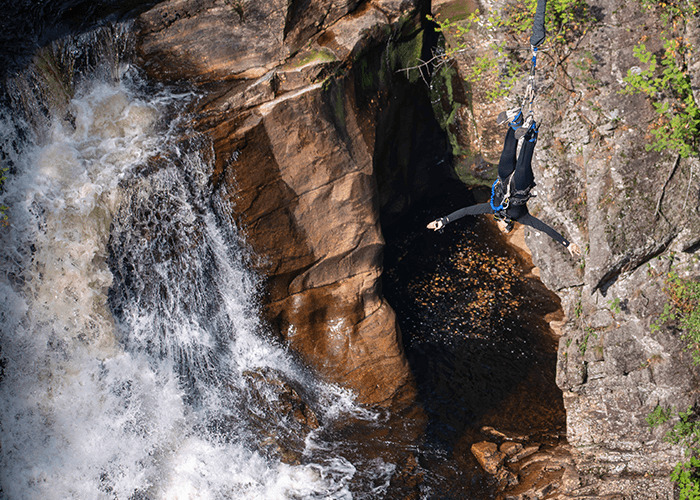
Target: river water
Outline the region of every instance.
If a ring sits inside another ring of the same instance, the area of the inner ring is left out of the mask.
[[[15,76],[0,107],[0,147],[7,176],[0,198],[9,218],[0,231],[0,309],[0,400],[0,499],[215,499],[486,498],[492,486],[467,452],[482,424],[528,433],[561,425],[553,382],[553,344],[537,334],[542,324],[518,312],[533,305],[522,300],[526,284],[517,260],[499,245],[488,245],[490,228],[472,220],[436,236],[423,228],[436,213],[416,211],[388,232],[385,291],[400,317],[408,354],[420,390],[417,404],[397,411],[359,407],[349,391],[322,382],[295,361],[258,318],[262,278],[252,273],[247,245],[219,196],[210,191],[211,155],[205,144],[179,140],[188,119],[179,112],[200,97],[188,89],[148,86],[123,56],[129,43],[120,29],[108,28],[97,33],[87,32],[56,45],[32,70]],[[81,63],[81,71],[57,80],[54,69],[72,66],[67,59]],[[443,199],[443,203],[460,203],[463,191]],[[448,206],[430,202],[430,211],[449,211]]]

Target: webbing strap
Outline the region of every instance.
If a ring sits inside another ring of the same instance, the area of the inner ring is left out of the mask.
[[[538,0],[534,17],[532,33],[530,40],[530,44],[534,47],[538,47],[544,40],[546,36],[545,25],[546,4],[548,0]]]
[[[499,206],[495,206],[494,202],[495,192],[496,187],[500,181],[500,177],[495,181],[492,186],[492,192],[490,202],[491,207],[495,212],[499,212],[507,209],[510,203],[511,182],[514,172],[508,177],[506,191],[503,197]]]
[[[530,74],[528,80],[528,84],[524,100],[524,104],[527,103],[529,110],[532,111],[534,100],[535,100],[537,91],[536,86],[535,76],[537,53],[538,48],[533,46],[532,49],[533,53],[531,61],[532,65],[531,66]]]

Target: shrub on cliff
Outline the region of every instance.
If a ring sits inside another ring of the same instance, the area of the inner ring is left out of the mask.
[[[509,5],[500,13],[491,13],[482,16],[478,10],[462,19],[444,19],[427,17],[438,24],[437,30],[445,35],[446,49],[436,58],[441,64],[472,48],[467,38],[478,26],[483,32],[505,31],[519,42],[517,48],[494,42],[490,46],[490,51],[475,57],[464,77],[470,83],[479,83],[488,87],[484,92],[487,99],[492,101],[507,95],[517,80],[523,77],[529,69],[530,59],[522,56],[521,52],[530,50],[529,37],[532,30],[537,0],[517,0]],[[543,44],[549,51],[549,55],[558,64],[567,59],[577,41],[581,39],[597,20],[585,0],[548,0],[545,21],[545,29],[548,35]]]
[[[694,49],[688,41],[683,27],[688,23],[696,22],[700,7],[694,0],[670,0],[658,4],[649,0],[640,0],[644,7],[657,13],[666,27],[664,34],[663,54],[659,57],[647,48],[643,40],[633,51],[641,65],[630,68],[624,80],[627,86],[622,93],[633,94],[641,93],[648,96],[659,116],[652,126],[653,142],[647,146],[647,150],[664,151],[668,150],[675,151],[683,158],[700,155],[700,108],[694,98],[688,64],[689,58]]]
[[[686,350],[690,351],[695,364],[700,364],[700,282],[680,277],[677,272],[673,271],[667,276],[665,290],[669,298],[657,322],[651,325],[651,331],[657,331],[661,325],[673,321],[677,321],[682,333],[681,337],[687,344]]]
[[[666,433],[664,440],[670,443],[682,445],[686,450],[686,460],[677,464],[671,474],[671,479],[679,486],[680,492],[679,500],[700,500],[700,415],[691,407],[686,412],[681,411],[673,416],[671,410],[657,406],[653,412],[647,417],[647,421],[652,428],[657,427],[676,417],[678,421],[671,430]]]

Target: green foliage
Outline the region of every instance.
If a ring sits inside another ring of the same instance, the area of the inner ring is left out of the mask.
[[[682,445],[685,449],[686,460],[679,462],[675,467],[670,476],[673,481],[678,484],[680,491],[680,500],[700,500],[700,459],[697,455],[700,451],[700,422],[696,413],[692,407],[684,412],[680,411],[675,416],[670,408],[665,409],[659,405],[646,417],[647,423],[654,429],[677,416],[678,420],[672,429],[667,432],[664,438],[666,442]]]
[[[597,339],[597,335],[592,327],[585,327],[585,333],[584,337],[582,341],[579,345],[579,351],[582,357],[587,350],[590,337],[592,334]]]
[[[437,31],[443,33],[447,42],[444,53],[440,55],[441,61],[449,61],[459,53],[469,49],[465,38],[478,24],[488,31],[505,30],[509,35],[518,39],[522,47],[529,49],[529,37],[532,27],[537,0],[519,0],[505,9],[502,14],[492,14],[487,17],[480,17],[478,10],[459,20],[441,19],[437,16],[426,16],[437,24]],[[476,58],[465,76],[466,80],[471,83],[479,82],[487,100],[495,100],[508,94],[517,80],[528,70],[530,58],[523,59],[515,52],[506,50],[505,46],[492,43],[488,52]],[[582,36],[594,21],[590,8],[584,0],[548,0],[545,30],[548,35],[544,44],[563,46]],[[487,89],[482,85],[487,82],[491,82]]]
[[[471,30],[473,26],[478,20],[479,11],[477,10],[461,21],[452,21],[448,18],[440,19],[439,16],[426,15],[427,19],[437,24],[435,31],[443,34],[446,40],[450,39],[456,42],[447,45],[444,55],[445,58],[451,58],[466,47],[466,43],[463,39]]]
[[[677,22],[678,20],[689,19],[700,13],[700,6],[696,0],[667,0],[663,1],[655,0],[641,0],[642,7],[656,12],[659,16],[665,26],[671,25]]]
[[[548,0],[545,21],[545,29],[548,35],[545,44],[567,44],[572,40],[584,35],[592,22],[593,18],[589,5],[583,0]],[[537,0],[520,0],[508,8],[503,22],[511,31],[517,34],[528,33],[532,30],[533,22],[537,4]]]
[[[608,304],[611,311],[615,314],[619,314],[621,311],[621,302],[619,297],[609,301],[608,300]]]
[[[683,445],[688,449],[697,449],[700,445],[700,422],[691,406],[684,412],[682,411],[678,412],[679,421],[674,425],[673,429],[668,432],[665,438],[669,443]]]
[[[631,94],[643,93],[649,97],[659,117],[657,121],[653,123],[651,131],[655,141],[647,146],[647,150],[664,151],[668,150],[675,151],[682,157],[696,156],[700,155],[700,109],[694,99],[687,62],[693,49],[682,35],[683,29],[676,29],[678,25],[697,22],[696,16],[700,13],[700,7],[695,0],[668,0],[664,3],[653,0],[641,0],[642,5],[660,16],[668,31],[662,37],[664,50],[662,55],[658,56],[650,51],[643,42],[632,51],[644,68],[635,67],[629,70],[624,80],[628,84],[622,93]],[[682,36],[672,36],[673,29]]]
[[[653,411],[648,415],[647,414],[646,420],[649,426],[653,428],[656,428],[670,420],[672,414],[671,409],[661,407],[660,405],[657,405]]]
[[[671,479],[678,484],[680,491],[680,500],[700,500],[700,459],[697,455],[700,451],[700,421],[692,406],[684,412],[680,411],[675,416],[670,408],[664,409],[658,404],[653,412],[647,416],[647,421],[653,429],[677,416],[678,420],[670,431],[666,433],[664,440],[669,443],[682,445],[685,449],[686,460],[679,462],[671,473]]]
[[[474,64],[469,69],[465,76],[465,80],[471,83],[475,83],[481,81],[490,74],[494,75],[498,75],[492,87],[486,90],[486,96],[487,100],[492,101],[507,95],[514,84],[521,75],[518,67],[513,64],[506,64],[506,70],[504,74],[499,74],[499,61],[505,60],[505,56],[502,50],[494,46],[495,54],[486,54],[476,59]]]
[[[680,277],[677,272],[672,271],[667,276],[665,291],[669,297],[669,301],[664,305],[664,309],[657,322],[652,325],[652,331],[658,330],[660,326],[668,322],[677,321],[682,331],[681,337],[686,343],[686,350],[690,351],[695,364],[700,364],[700,282]]]
[[[680,491],[679,500],[700,500],[700,459],[692,455],[687,461],[678,463],[671,474],[671,480],[678,484]]]
[[[655,141],[647,146],[647,150],[663,151],[668,150],[677,151],[682,157],[697,156],[699,152],[698,136],[700,135],[700,110],[693,97],[691,83],[684,57],[689,48],[678,40],[667,40],[664,45],[665,52],[660,61],[646,47],[643,43],[634,48],[634,54],[642,64],[646,65],[647,69],[630,69],[624,80],[628,85],[623,92],[628,94],[643,93],[650,97],[653,105],[659,117],[652,130]]]
[[[514,64],[508,57],[503,48],[492,42],[488,52],[476,58],[469,67],[463,78],[470,83],[481,83],[480,88],[484,91],[487,100],[492,101],[507,95],[523,69],[520,65]],[[438,17],[426,16],[429,20],[434,21],[438,26],[435,30],[444,34],[446,42],[445,52],[439,57],[444,61],[449,61],[461,52],[467,51],[468,45],[465,39],[480,18],[478,9],[461,21],[452,21],[447,18],[443,20]],[[490,17],[488,22],[494,25],[493,28],[503,25],[500,18]],[[488,86],[484,86],[484,82],[494,82]],[[500,68],[505,68],[504,72]]]

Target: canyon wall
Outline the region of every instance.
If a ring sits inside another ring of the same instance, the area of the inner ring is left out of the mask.
[[[381,295],[383,224],[396,220],[434,183],[452,176],[450,161],[455,154],[455,169],[465,180],[491,184],[505,128],[495,126],[496,115],[513,102],[487,98],[488,76],[471,84],[461,83],[478,56],[488,52],[494,40],[527,61],[512,45],[522,42],[486,24],[476,27],[465,51],[456,58],[458,72],[443,74],[430,85],[418,70],[402,71],[430,58],[434,41],[423,25],[430,6],[419,0],[305,0],[258,2],[243,0],[168,0],[136,16],[138,64],[152,81],[182,84],[202,96],[193,107],[190,132],[214,160],[213,187],[227,202],[256,256],[255,266],[267,284],[261,301],[270,326],[303,360],[334,382],[352,388],[363,403],[386,403],[412,395],[413,384],[403,351],[395,315]],[[567,410],[567,436],[579,475],[560,492],[577,498],[675,498],[668,474],[684,450],[663,440],[673,421],[651,430],[645,418],[657,407],[685,409],[697,403],[700,371],[693,363],[677,325],[657,323],[668,297],[666,290],[670,270],[693,280],[700,277],[699,159],[647,150],[658,116],[647,96],[623,94],[627,71],[640,65],[632,50],[642,40],[656,53],[662,53],[663,22],[637,1],[590,0],[585,26],[562,48],[544,47],[539,59],[536,117],[541,124],[534,165],[538,196],[530,204],[533,213],[582,246],[584,257],[575,259],[543,234],[525,229],[525,240],[544,284],[560,296],[567,320],[555,326],[560,333],[557,375]],[[700,59],[692,52],[687,61],[697,100]],[[693,46],[700,46],[698,27],[690,24],[681,29]],[[501,0],[483,0],[480,9],[499,13],[507,5]],[[437,11],[456,2],[436,3]],[[525,75],[512,92],[521,91]]]
[[[193,110],[193,130],[211,144],[216,164],[212,182],[233,209],[234,217],[257,258],[254,264],[266,283],[263,305],[270,326],[303,360],[332,381],[355,390],[362,403],[382,403],[410,396],[413,383],[403,352],[396,316],[380,293],[383,239],[379,217],[389,220],[400,215],[430,184],[430,178],[448,176],[448,162],[437,168],[437,159],[446,157],[445,138],[433,118],[428,91],[419,74],[399,71],[417,64],[430,43],[422,26],[428,5],[414,0],[330,0],[257,2],[241,0],[173,0],[160,3],[136,19],[139,64],[153,81],[188,82],[204,96]]]
[[[421,25],[428,6],[411,1],[308,1],[260,3],[233,1],[188,1],[163,2],[138,18],[141,62],[154,80],[193,82],[205,95],[194,111],[196,132],[211,138],[216,165],[213,181],[231,203],[254,251],[259,255],[258,270],[268,278],[264,306],[273,329],[306,361],[332,380],[355,389],[365,403],[387,402],[412,386],[395,318],[380,292],[382,233],[379,225],[397,219],[434,181],[449,177],[447,149],[456,156],[455,170],[469,182],[491,183],[505,129],[495,126],[495,116],[513,101],[488,99],[489,76],[472,84],[460,83],[478,56],[487,53],[495,40],[511,50],[515,41],[504,32],[482,23],[456,60],[459,73],[447,73],[427,86],[418,71],[400,71],[430,57],[430,41]],[[567,408],[567,436],[580,477],[566,485],[570,497],[674,498],[669,472],[682,457],[682,449],[663,440],[671,422],[652,430],[645,419],[656,407],[684,409],[696,403],[699,369],[694,366],[677,329],[671,324],[652,329],[668,299],[665,282],[671,269],[695,279],[700,272],[695,255],[700,238],[698,158],[682,158],[670,151],[647,151],[657,114],[646,96],[623,94],[627,70],[640,64],[632,50],[642,40],[658,54],[665,25],[638,2],[597,0],[589,2],[584,25],[563,48],[544,47],[539,58],[536,115],[541,127],[534,165],[538,197],[531,202],[532,212],[582,246],[584,257],[576,259],[541,233],[525,230],[525,239],[544,284],[559,294],[567,320],[555,326],[561,335],[556,376]],[[506,2],[482,0],[481,11],[503,12]],[[437,2],[433,9],[447,11],[462,2]],[[686,26],[686,35],[698,46],[697,26]],[[697,80],[697,54],[689,62]]]
[[[624,77],[643,66],[632,50],[642,42],[659,57],[664,53],[662,37],[683,36],[697,50],[688,54],[688,66],[698,103],[697,85],[700,66],[697,20],[679,26],[665,25],[657,11],[644,8],[641,3],[617,0],[591,0],[581,29],[562,47],[543,46],[538,56],[536,118],[540,124],[534,167],[537,197],[529,203],[532,213],[557,229],[583,248],[583,258],[573,260],[566,250],[545,235],[525,228],[525,239],[544,284],[560,296],[567,320],[554,326],[560,333],[557,373],[567,412],[567,437],[581,478],[570,485],[570,496],[587,498],[674,499],[674,487],[668,477],[674,465],[683,459],[683,449],[663,440],[673,421],[652,429],[646,418],[657,407],[683,411],[698,403],[700,369],[694,365],[677,324],[658,321],[670,296],[665,292],[670,271],[696,281],[700,276],[697,251],[700,240],[700,163],[697,157],[683,158],[672,150],[650,151],[647,147],[654,139],[652,129],[661,119],[646,95],[626,93]],[[491,102],[479,84],[465,86],[471,99],[461,102],[454,125],[471,132],[456,134],[466,153],[455,161],[470,177],[488,180],[494,171],[484,167],[497,163],[504,129],[494,124],[498,112],[514,104],[505,98]],[[526,35],[517,41],[502,31],[478,25],[467,43],[467,52],[457,56],[460,72],[467,76],[471,62],[491,50],[493,41],[514,50],[512,56],[527,61],[529,49]],[[492,14],[506,12],[506,2],[483,1],[480,8]],[[522,91],[527,77],[525,72],[513,92]],[[659,93],[658,100],[673,98]],[[450,1],[440,7],[448,12]]]

